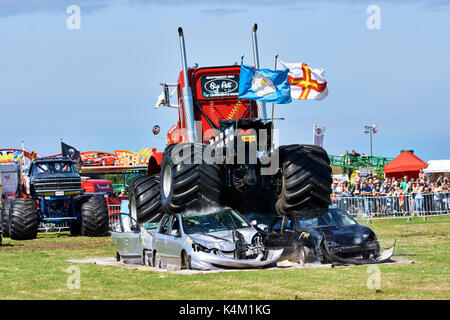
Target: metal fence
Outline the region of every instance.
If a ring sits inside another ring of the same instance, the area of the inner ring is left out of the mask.
[[[395,217],[428,216],[450,214],[450,193],[446,193],[414,193],[407,195],[393,195],[371,196],[359,196],[355,197],[339,196],[332,197],[332,204],[336,205],[344,210],[356,218],[390,218]]]

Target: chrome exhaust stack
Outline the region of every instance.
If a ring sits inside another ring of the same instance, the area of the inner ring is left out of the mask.
[[[257,33],[257,24],[255,23],[253,28],[252,35],[253,50],[254,64],[256,69],[260,69],[259,58],[258,47],[256,31]],[[268,119],[267,118],[266,103],[261,101],[257,101],[257,102],[259,117],[262,118],[263,123],[267,123]]]
[[[188,136],[188,140],[190,143],[194,143],[198,141],[197,136],[196,127],[195,129],[194,110],[192,91],[189,82],[187,68],[185,44],[183,30],[180,26],[178,30],[180,41],[181,58],[183,74],[184,83],[184,87],[182,89],[182,96],[184,108],[184,113]]]

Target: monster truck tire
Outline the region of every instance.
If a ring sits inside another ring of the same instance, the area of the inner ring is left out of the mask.
[[[134,178],[131,182],[129,188],[129,210],[131,215],[138,223],[153,222],[159,221],[162,215],[161,206],[160,183],[160,178],[159,174],[149,176],[142,176]]]
[[[81,236],[104,236],[108,235],[109,225],[109,216],[107,204],[105,198],[102,196],[94,196],[83,199],[81,207]]]
[[[38,228],[39,224],[39,216],[37,208],[36,203],[33,199],[29,198],[14,199],[11,204],[10,215],[10,235],[11,239],[18,240],[28,240],[33,239],[37,237]]]
[[[3,201],[2,199],[1,219],[2,229],[1,227],[2,232],[5,237],[9,237],[10,234],[9,229],[10,229],[9,222],[9,217],[11,205],[11,200],[9,199],[4,199]]]
[[[312,145],[289,145],[278,148],[281,173],[281,191],[276,206],[277,213],[281,215],[289,212],[313,209],[317,210],[317,214],[311,212],[308,214],[317,216],[324,213],[322,209],[327,209],[331,202],[331,187],[332,179],[330,161],[326,152],[323,148]]]
[[[167,147],[163,155],[161,166],[161,201],[163,212],[170,213],[178,213],[187,210],[199,210],[220,205],[220,200],[223,177],[222,173],[218,165],[205,163],[202,154],[207,145],[199,144],[184,143]],[[171,157],[172,149],[174,154]]]

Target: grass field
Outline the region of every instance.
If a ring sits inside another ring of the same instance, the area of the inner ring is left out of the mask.
[[[68,289],[66,284],[70,274],[66,271],[72,264],[64,260],[115,256],[115,250],[110,237],[100,238],[70,237],[68,233],[39,234],[37,239],[29,241],[14,241],[4,237],[0,251],[0,299],[450,299],[450,216],[428,218],[425,222],[417,217],[408,223],[405,219],[374,221],[369,225],[377,234],[382,246],[387,248],[397,237],[397,246],[394,259],[421,261],[413,264],[387,264],[379,265],[381,278],[381,290],[368,289],[367,282],[371,275],[367,266],[351,266],[347,267],[280,270],[261,270],[189,275],[177,275],[173,274],[90,264],[75,264],[81,269],[81,278],[80,289]]]

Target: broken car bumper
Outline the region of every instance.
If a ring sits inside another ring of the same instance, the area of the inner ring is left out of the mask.
[[[345,264],[353,264],[357,265],[370,264],[375,264],[382,263],[386,262],[390,260],[393,254],[395,248],[396,240],[392,246],[384,250],[382,254],[377,256],[377,257],[365,259],[345,258],[339,256],[333,253],[328,246],[326,241],[323,242],[323,249],[324,247],[323,253],[325,257],[329,260],[333,262],[337,262]]]
[[[203,252],[197,252],[192,254],[191,259],[191,265],[193,269],[199,269],[203,270],[218,269],[222,267],[231,268],[254,268],[263,267],[275,263],[281,256],[283,249],[277,250],[269,250],[266,260],[262,260],[263,256],[262,254],[259,254],[257,258],[253,259],[235,259]]]

